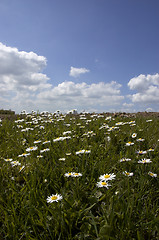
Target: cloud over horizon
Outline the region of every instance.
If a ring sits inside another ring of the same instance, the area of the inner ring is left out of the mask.
[[[0,108],[8,109],[12,109],[18,112],[24,109],[30,111],[33,109],[43,111],[45,110],[54,112],[57,108],[62,110],[68,110],[76,108],[80,111],[84,109],[88,111],[90,110],[103,111],[134,111],[139,110],[141,106],[143,111],[150,109],[154,109],[153,105],[157,106],[159,111],[159,74],[157,73],[153,75],[145,75],[141,74],[138,76],[133,78],[128,82],[128,86],[131,90],[136,92],[129,96],[129,101],[126,103],[126,97],[121,92],[122,85],[116,82],[117,81],[89,83],[81,82],[76,83],[72,81],[62,81],[57,85],[54,86],[50,78],[42,72],[48,63],[44,56],[40,56],[33,52],[20,51],[16,48],[7,46],[1,43],[0,44],[0,63],[1,61],[0,70]],[[85,68],[77,68],[71,67],[70,76],[77,77],[85,73],[89,72],[89,70]]]
[[[131,90],[135,90],[137,92],[133,94],[130,97],[133,103],[138,103],[148,105],[154,104],[159,107],[159,74],[157,73],[153,75],[147,74],[149,75],[145,75],[141,74],[138,76],[133,78],[128,82],[128,86]]]

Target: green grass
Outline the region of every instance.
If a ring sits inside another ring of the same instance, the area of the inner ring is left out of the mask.
[[[147,118],[142,117],[130,118],[122,118],[118,117],[110,120],[106,120],[106,116],[102,117],[92,117],[89,113],[83,120],[79,116],[61,116],[57,117],[53,116],[29,116],[19,123],[3,119],[0,129],[0,239],[14,239],[12,240],[35,239],[41,240],[50,239],[64,240],[75,239],[106,240],[129,239],[139,240],[152,239],[159,239],[159,235],[158,231],[159,227],[159,197],[158,180],[159,158],[159,120],[153,117],[151,122],[146,122]],[[108,188],[99,188],[96,186],[100,176],[107,173],[109,174],[114,173],[117,177],[108,183],[112,185]],[[56,193],[61,194],[63,198],[60,202],[47,203],[47,197]],[[52,140],[62,136],[65,131],[71,131],[71,139],[55,142]],[[27,148],[35,145],[39,148],[35,151],[31,151],[29,156],[25,157],[18,157],[19,154],[25,153]],[[68,172],[75,172],[82,173],[82,177],[65,177],[64,174]],[[12,166],[11,162],[5,162],[6,158],[11,158],[15,161],[19,161],[21,166]],[[147,150],[151,148],[155,150],[139,156],[135,151],[142,150]],[[76,152],[82,149],[91,150],[91,153],[87,154],[76,155]],[[151,159],[152,163],[139,164],[138,161],[144,158]],[[124,175],[122,171],[133,172],[133,176],[129,177]],[[100,128],[105,125],[118,127],[109,131],[110,128]],[[123,158],[131,158],[131,161],[125,162],[119,162]],[[148,175],[149,171],[157,174],[157,177],[152,177]],[[125,146],[128,141],[134,142],[133,146]],[[42,153],[39,151],[49,147],[49,151]],[[143,142],[137,142],[138,137],[145,139]],[[137,133],[136,139],[131,137],[133,133]],[[34,140],[41,140],[41,143],[35,144]],[[23,131],[22,130],[30,127],[33,130]],[[131,126],[130,121],[135,121],[135,125]],[[123,122],[123,125],[116,125],[117,122]],[[47,139],[51,143],[43,144]],[[65,161],[59,161],[59,158],[65,158]],[[24,166],[23,171],[19,171],[22,166]],[[37,155],[42,155],[42,158],[38,158]],[[94,133],[87,133],[92,130]],[[44,129],[39,128],[44,125]],[[110,141],[107,140],[109,135]]]

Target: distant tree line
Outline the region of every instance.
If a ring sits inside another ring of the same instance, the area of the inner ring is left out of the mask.
[[[7,110],[0,109],[0,114],[6,114],[11,115],[15,115],[15,111],[9,110],[11,109]]]

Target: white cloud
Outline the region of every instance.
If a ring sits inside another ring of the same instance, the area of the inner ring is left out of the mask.
[[[99,82],[101,83],[94,83],[89,85],[84,82],[82,83],[75,83],[71,81],[67,82],[63,82],[57,86],[48,91],[44,91],[38,94],[38,101],[47,103],[48,105],[55,104],[58,108],[62,108],[67,105],[68,109],[75,108],[83,108],[87,109],[94,108],[101,109],[105,110],[113,106],[118,106],[124,98],[124,97],[120,95],[120,89],[121,85],[115,82],[107,83]]]
[[[78,77],[82,74],[90,72],[91,71],[85,68],[75,68],[71,66],[70,72],[69,75],[76,78],[77,77]]]
[[[11,107],[16,108],[17,105],[13,103],[13,98],[18,100],[18,96],[22,95],[23,103],[26,96],[31,99],[34,93],[51,87],[52,85],[48,83],[49,78],[45,74],[41,73],[41,72],[46,65],[46,58],[42,56],[38,56],[35,52],[29,52],[19,51],[17,48],[9,47],[1,43],[0,44],[0,63],[1,61],[0,68],[0,94],[5,100],[0,99],[1,106],[10,99]],[[6,107],[9,105],[3,105]]]
[[[136,93],[131,95],[130,97],[133,103],[137,103],[140,105],[151,107],[151,105],[159,105],[159,74],[157,73],[154,75],[152,75],[148,74],[147,76],[142,74],[137,77],[131,79],[128,83],[128,85],[131,90],[135,90],[137,91]]]
[[[3,95],[5,94],[9,94],[9,92],[14,91],[35,91],[50,87],[51,85],[46,82],[50,79],[44,74],[40,73],[46,65],[46,58],[42,56],[38,56],[38,55],[32,52],[27,53],[27,52],[22,51],[18,51],[18,49],[16,48],[8,47],[0,43],[0,80],[1,78],[0,85],[0,90]]]
[[[1,43],[0,44],[0,104],[1,108],[11,109],[19,112],[24,109],[30,111],[33,109],[42,111],[46,110],[50,111],[54,111],[58,109],[67,110],[78,108],[79,112],[84,109],[88,111],[91,109],[96,109],[99,111],[111,111],[111,109],[120,108],[120,104],[124,98],[120,92],[121,85],[114,81],[107,83],[102,82],[89,84],[84,82],[80,83],[75,83],[71,81],[65,81],[53,87],[53,85],[48,83],[49,79],[42,71],[46,65],[46,58],[42,56],[38,56],[37,53],[20,51],[16,48],[8,47]],[[74,68],[72,66],[70,74],[75,77],[83,73],[83,74],[90,71],[84,68]]]

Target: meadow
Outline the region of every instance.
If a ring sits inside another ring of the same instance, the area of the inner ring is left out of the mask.
[[[75,115],[68,115],[33,112],[29,114],[19,115],[16,120],[0,120],[0,239],[6,239],[21,240],[26,239],[31,240],[35,239],[42,240],[48,239],[67,240],[75,239],[104,240],[136,240],[159,239],[159,195],[158,180],[159,158],[159,118],[155,117],[130,116],[124,117],[119,116],[115,117],[104,114],[95,114],[83,113]]]

